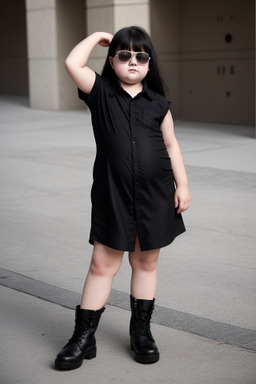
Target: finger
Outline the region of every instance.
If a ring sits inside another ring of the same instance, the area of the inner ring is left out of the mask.
[[[104,39],[102,39],[99,43],[100,45],[104,47],[108,47],[109,46],[111,42],[113,37],[111,36],[109,37],[108,37]]]
[[[110,44],[111,43],[107,40],[103,40],[105,41],[101,41],[99,44],[103,47],[108,47]]]
[[[184,212],[189,208],[190,204],[190,202],[184,202],[184,203],[180,208],[180,213]]]
[[[181,213],[184,212],[185,208],[185,203],[182,199],[181,201],[180,199],[178,208],[177,213]]]

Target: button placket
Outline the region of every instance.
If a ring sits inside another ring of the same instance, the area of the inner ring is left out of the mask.
[[[130,117],[131,125],[130,123],[131,131],[131,142],[132,160],[133,164],[134,196],[134,212],[135,216],[134,223],[136,226],[138,222],[138,204],[140,196],[139,181],[139,156],[137,142],[138,139],[137,134],[136,123],[134,115],[134,102],[132,101],[130,105]]]

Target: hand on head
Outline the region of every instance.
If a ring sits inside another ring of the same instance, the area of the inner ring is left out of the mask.
[[[103,47],[109,47],[110,44],[113,38],[113,35],[109,33],[103,33],[102,38],[99,42],[99,46],[100,45]]]

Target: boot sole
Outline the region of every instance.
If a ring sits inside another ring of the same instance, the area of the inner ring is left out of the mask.
[[[159,362],[159,354],[156,355],[144,356],[139,355],[135,354],[135,361],[142,364],[152,364],[157,362],[158,360]]]
[[[132,343],[131,344],[131,350],[134,351],[135,355],[135,361],[142,364],[152,364],[157,362],[158,360],[159,362],[160,355],[159,353],[152,355],[141,355],[137,354]]]
[[[73,370],[79,368],[82,364],[84,359],[90,360],[96,357],[97,352],[97,348],[95,347],[86,353],[84,357],[78,361],[72,362],[66,362],[55,359],[55,368],[59,370]]]

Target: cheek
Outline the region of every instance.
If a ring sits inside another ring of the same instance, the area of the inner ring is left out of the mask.
[[[144,76],[146,76],[149,70],[149,65],[147,65],[143,67],[143,72]]]
[[[125,64],[121,64],[120,66],[119,62],[117,65],[116,62],[113,68],[116,74],[119,75],[124,75],[122,74],[126,73],[127,69]]]

